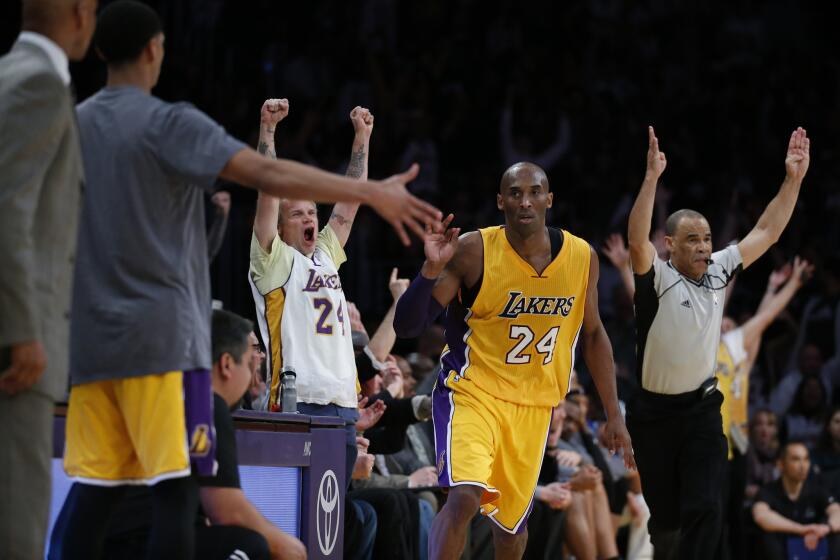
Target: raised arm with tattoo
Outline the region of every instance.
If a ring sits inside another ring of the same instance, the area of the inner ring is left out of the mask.
[[[257,151],[261,154],[271,159],[276,159],[275,144],[274,136],[276,127],[289,113],[290,108],[288,100],[284,99],[269,99],[265,101],[261,110],[259,140]],[[277,235],[280,203],[280,198],[260,191],[258,197],[254,229],[258,242],[265,251],[270,252],[272,242]]]
[[[743,261],[743,267],[746,268],[754,262],[778,240],[789,221],[798,198],[801,184],[809,166],[810,157],[809,153],[810,143],[805,130],[799,127],[791,135],[786,155],[785,164],[786,175],[778,193],[768,205],[753,229],[738,245]]]
[[[393,227],[404,245],[409,245],[410,240],[406,231],[406,226],[422,239],[424,232],[424,224],[438,223],[441,218],[441,212],[431,205],[410,194],[405,185],[415,179],[420,169],[415,163],[406,171],[381,181],[363,180],[342,177],[295,161],[265,157],[253,150],[244,148],[232,156],[219,174],[221,178],[254,188],[277,197],[312,200],[316,202],[354,202],[368,205]],[[279,100],[269,100],[279,105]]]
[[[640,275],[647,273],[653,264],[656,251],[650,240],[651,223],[655,200],[657,181],[666,168],[667,163],[664,152],[660,152],[658,142],[653,127],[648,127],[649,147],[647,155],[647,164],[645,176],[639,193],[629,216],[628,233],[628,242],[632,267],[635,274]]]
[[[352,178],[366,180],[368,172],[369,144],[374,122],[374,117],[367,108],[357,106],[351,111],[350,116],[354,129],[354,137],[349,164],[345,175]],[[340,202],[335,204],[329,223],[343,247],[346,244],[357,212],[360,205],[358,202]]]

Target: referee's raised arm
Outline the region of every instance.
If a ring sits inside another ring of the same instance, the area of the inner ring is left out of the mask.
[[[786,155],[785,164],[786,175],[777,195],[770,202],[752,230],[738,245],[743,261],[743,266],[745,269],[761,256],[778,240],[789,221],[798,198],[801,185],[809,166],[810,157],[809,153],[810,143],[807,133],[802,127],[798,127],[791,135]]]
[[[665,154],[659,150],[658,140],[652,126],[648,126],[649,144],[647,155],[647,164],[645,176],[639,193],[629,216],[628,237],[628,242],[633,272],[638,275],[647,273],[651,267],[656,253],[653,245],[650,240],[650,230],[655,198],[657,182],[667,165]]]

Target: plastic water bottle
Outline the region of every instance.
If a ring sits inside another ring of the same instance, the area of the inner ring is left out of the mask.
[[[288,413],[297,413],[296,371],[291,367],[286,367],[281,374],[281,412]]]

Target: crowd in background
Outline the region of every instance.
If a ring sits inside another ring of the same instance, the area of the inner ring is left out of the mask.
[[[546,168],[556,200],[548,222],[588,239],[601,253],[600,306],[615,354],[620,399],[631,400],[637,384],[632,300],[621,281],[620,239],[607,237],[626,232],[627,215],[643,175],[646,125],[654,123],[670,165],[656,205],[658,225],[669,212],[688,206],[705,214],[712,225],[716,250],[747,233],[781,181],[786,133],[795,125],[806,125],[814,142],[811,168],[793,217],[779,244],[737,281],[728,302],[728,315],[742,324],[757,308],[771,274],[799,254],[816,268],[790,305],[766,331],[750,375],[750,442],[742,543],[749,550],[759,529],[751,523],[750,507],[761,486],[779,478],[778,456],[786,439],[802,440],[810,451],[812,473],[831,484],[840,464],[840,255],[838,127],[840,123],[840,46],[829,19],[814,6],[780,0],[769,2],[708,2],[686,9],[655,0],[629,3],[616,0],[522,3],[473,1],[402,3],[395,0],[365,0],[350,4],[211,1],[158,2],[167,33],[167,58],[156,94],[167,100],[189,100],[223,124],[233,135],[256,145],[256,112],[265,97],[288,97],[293,109],[277,139],[277,154],[343,173],[349,140],[345,116],[355,104],[375,110],[378,130],[371,145],[370,176],[384,177],[418,161],[422,172],[410,188],[455,217],[463,231],[502,222],[494,200],[501,171],[517,160],[531,160]],[[584,369],[578,391],[557,412],[532,524],[533,552],[566,548],[578,557],[589,557],[591,544],[602,558],[643,546],[634,535],[646,516],[637,477],[621,470],[597,443],[598,405]],[[359,309],[358,330],[375,331],[395,292],[387,277],[395,265],[403,277],[413,277],[422,260],[422,245],[404,250],[383,222],[362,211],[346,249],[350,258],[341,270],[343,288]],[[212,266],[213,296],[241,315],[253,317],[254,309],[246,279],[255,195],[232,185],[222,185],[232,196],[215,202],[228,227]],[[370,488],[434,487],[434,456],[426,421],[402,430],[397,453],[382,453],[360,441],[361,459],[380,478],[357,483],[351,495],[372,497]],[[367,397],[387,392],[395,400],[429,393],[443,336],[435,327],[416,343],[397,341],[394,355],[362,385]],[[432,491],[407,501],[379,506],[393,512],[405,507],[418,523],[417,534],[380,533],[419,556],[424,532],[441,496]],[[78,97],[83,98],[102,86],[104,69],[90,55],[73,68]],[[477,524],[470,546],[479,558],[490,539]],[[1,38],[10,43],[17,28],[12,17]],[[611,516],[610,532],[603,535],[599,515]]]
[[[166,60],[156,95],[172,100],[188,100],[221,122],[234,135],[256,145],[255,109],[268,97],[289,97],[294,110],[277,139],[277,154],[343,171],[350,133],[345,126],[346,113],[356,104],[369,107],[378,116],[377,136],[371,146],[370,177],[384,177],[417,160],[423,168],[413,187],[454,214],[462,230],[500,221],[494,200],[500,174],[515,159],[531,159],[545,166],[557,197],[550,221],[597,243],[613,232],[624,231],[626,214],[641,180],[647,124],[654,124],[671,163],[665,182],[671,208],[690,207],[706,214],[714,226],[732,219],[734,234],[742,236],[777,188],[784,173],[779,159],[790,127],[802,124],[814,140],[813,163],[798,211],[772,257],[761,261],[739,289],[744,295],[732,304],[751,308],[759,300],[765,275],[797,252],[823,268],[840,236],[833,214],[840,200],[835,193],[840,163],[831,139],[839,119],[837,36],[830,27],[831,18],[818,7],[787,2],[711,2],[683,8],[664,2],[536,2],[525,7],[513,2],[402,3],[391,0],[369,0],[338,5],[323,1],[277,7],[272,2],[158,2],[168,35]],[[385,232],[385,225],[363,212],[348,247],[354,255],[343,272],[347,291],[365,313],[382,314],[389,303],[382,285],[394,264],[412,272],[420,263],[419,245],[407,252]],[[229,272],[246,268],[255,197],[250,191],[235,188],[229,233],[213,271],[214,295],[242,314],[251,313],[250,297],[244,277]],[[105,72],[92,53],[73,69],[78,96],[81,100],[102,85]],[[9,45],[16,33],[12,16],[2,36]],[[611,315],[610,297],[605,298],[604,314]]]

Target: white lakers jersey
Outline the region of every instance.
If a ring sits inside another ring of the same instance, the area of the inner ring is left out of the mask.
[[[268,410],[276,410],[280,400],[280,373],[289,366],[296,371],[297,401],[318,404],[334,404],[344,407],[356,408],[356,374],[347,304],[337,269],[346,259],[344,252],[329,224],[319,234],[316,249],[311,258],[301,254],[276,237],[270,253],[266,253],[252,235],[249,280],[256,304],[258,320],[262,338],[267,347]]]

